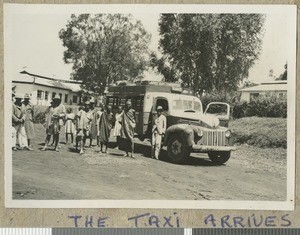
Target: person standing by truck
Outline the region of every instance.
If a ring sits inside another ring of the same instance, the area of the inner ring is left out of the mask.
[[[97,112],[95,108],[95,102],[93,97],[92,97],[89,102],[89,109],[87,113],[87,117],[89,121],[89,130],[87,138],[91,139],[90,140],[89,147],[93,147],[92,146],[93,139],[96,139],[97,137]]]
[[[120,145],[120,142],[121,128],[122,127],[121,124],[123,112],[123,110],[121,106],[119,106],[118,109],[117,113],[115,115],[115,124],[113,132],[113,136],[117,137],[116,138],[117,146],[116,148],[118,149]]]
[[[99,134],[100,148],[100,152],[105,153],[107,153],[108,144],[112,127],[113,119],[113,115],[111,106],[108,105],[103,112],[100,119],[99,126],[100,126],[99,129],[100,133]]]
[[[120,134],[122,141],[126,147],[125,151],[126,151],[125,157],[129,157],[134,158],[133,156],[134,144],[134,129],[136,125],[135,116],[135,111],[136,110],[132,109],[132,104],[130,100],[126,101],[125,107],[122,115],[121,122],[121,130]]]
[[[151,152],[152,158],[159,159],[159,155],[160,153],[162,140],[166,130],[167,125],[166,121],[166,117],[162,114],[163,110],[164,109],[160,106],[157,106],[156,112],[157,110],[157,116],[154,121],[152,131],[152,139]]]

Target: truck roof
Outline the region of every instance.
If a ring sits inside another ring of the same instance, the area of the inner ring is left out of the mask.
[[[108,96],[117,95],[123,95],[127,96],[134,95],[142,95],[146,93],[147,92],[156,92],[175,93],[180,94],[193,95],[193,91],[190,89],[186,88],[182,88],[180,84],[176,83],[159,82],[155,82],[143,81],[135,84],[121,83],[116,86],[109,86],[108,89]]]

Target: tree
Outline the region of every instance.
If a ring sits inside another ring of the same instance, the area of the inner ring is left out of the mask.
[[[269,76],[272,80],[273,79],[275,78],[274,74],[274,70],[272,69],[270,69],[269,72]]]
[[[166,81],[171,82],[175,82],[178,80],[177,77],[178,76],[176,68],[168,63],[164,57],[158,58],[156,53],[154,52],[153,51],[150,55],[150,65],[154,70],[155,68],[164,76],[165,80]]]
[[[106,85],[121,80],[132,80],[141,76],[147,65],[147,56],[149,56],[148,47],[151,37],[146,31],[140,21],[135,21],[131,15],[117,14],[99,14],[93,15],[87,14],[75,15],[73,13],[65,28],[59,32],[59,38],[63,41],[63,46],[67,48],[63,56],[65,63],[73,63],[73,71],[71,75],[74,80],[81,80],[85,89],[102,93]]]
[[[162,51],[164,60],[168,61],[170,65],[178,71],[176,79],[181,79],[184,86],[192,87],[196,91],[202,90],[211,91],[226,91],[236,90],[240,82],[248,76],[248,71],[254,64],[260,53],[262,41],[265,17],[260,14],[162,14],[159,21],[159,30],[161,38],[159,43]]]
[[[287,80],[287,62],[284,66],[284,73],[282,74],[277,78],[274,80]]]

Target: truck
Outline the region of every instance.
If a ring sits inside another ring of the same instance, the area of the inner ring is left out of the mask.
[[[204,112],[201,101],[190,89],[182,88],[180,84],[175,83],[144,81],[138,83],[132,84],[125,82],[107,88],[106,104],[112,106],[113,110],[117,110],[117,106],[124,106],[127,100],[131,100],[132,106],[136,113],[136,122],[135,135],[140,139],[151,138],[151,132],[154,118],[157,115],[156,110],[157,106],[163,107],[163,113],[166,117],[167,121],[167,129],[164,138],[163,144],[167,149],[167,155],[170,161],[177,164],[183,164],[187,163],[192,152],[207,153],[209,158],[213,163],[218,165],[223,164],[229,160],[232,151],[235,150],[232,132],[228,127],[230,108],[228,104],[220,102],[210,103]],[[222,110],[219,114],[217,110]]]

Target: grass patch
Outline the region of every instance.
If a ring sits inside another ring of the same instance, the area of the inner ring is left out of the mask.
[[[230,123],[230,128],[234,131],[235,143],[252,145],[254,146],[266,148],[269,147],[278,147],[287,148],[287,119],[283,118],[274,118],[252,117],[247,117],[243,118],[237,119]]]

